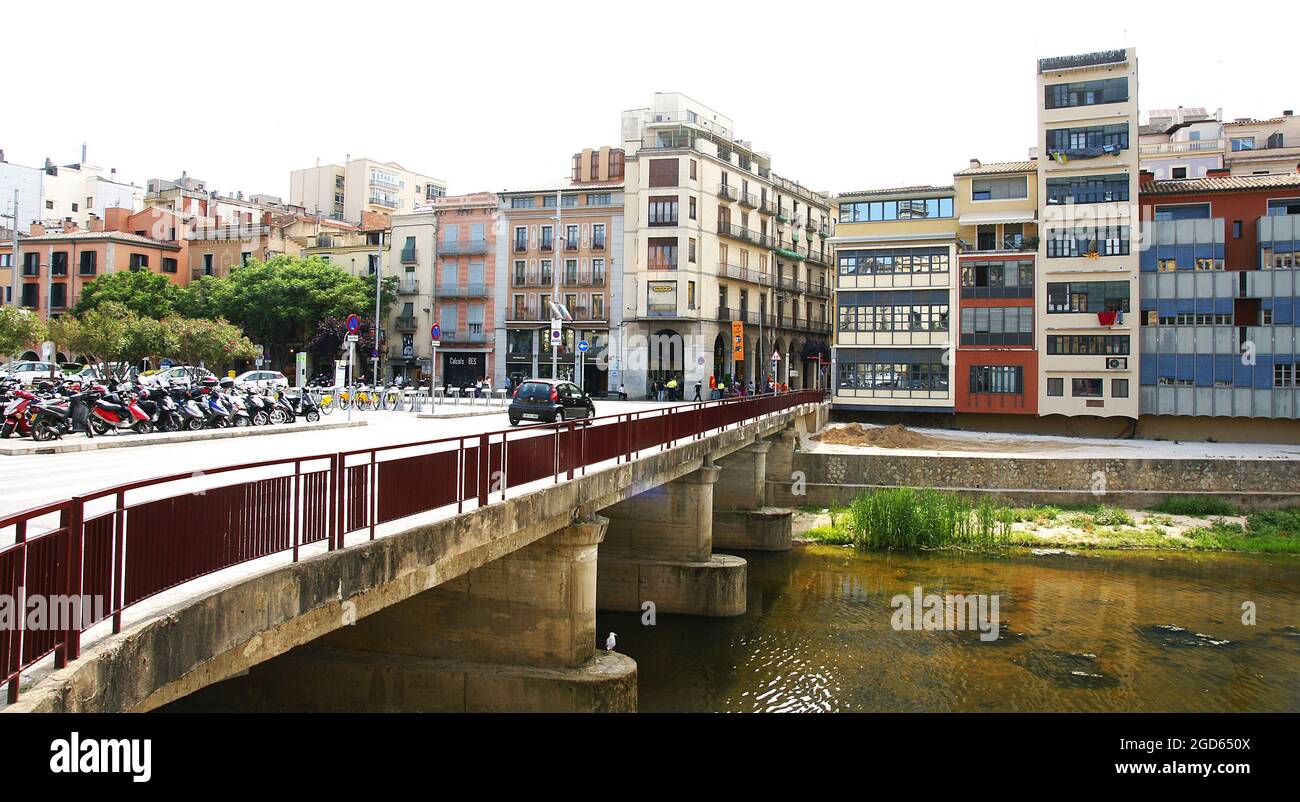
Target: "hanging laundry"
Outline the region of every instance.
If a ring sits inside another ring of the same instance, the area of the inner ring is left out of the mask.
[[[1115,311],[1107,310],[1105,311],[1099,311],[1097,314],[1100,326],[1111,326],[1115,324],[1117,314]]]

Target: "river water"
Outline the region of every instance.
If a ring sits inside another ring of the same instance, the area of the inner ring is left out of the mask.
[[[641,711],[1300,711],[1300,558],[1149,552],[977,556],[933,553],[881,554],[827,546],[797,546],[790,553],[748,554],[748,614],[730,620],[659,615],[653,627],[631,614],[598,614],[599,643],[611,629],[618,633],[618,650],[637,659]],[[996,594],[1000,626],[996,640],[981,640],[979,631],[894,630],[892,598],[920,586],[925,594]],[[1252,602],[1256,624],[1243,624],[1243,603]]]

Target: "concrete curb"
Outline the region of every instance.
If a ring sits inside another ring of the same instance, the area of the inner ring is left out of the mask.
[[[494,414],[503,414],[507,411],[507,407],[487,407],[471,411],[467,408],[463,411],[443,413],[438,413],[424,412],[416,413],[416,417],[420,419],[442,419],[484,416]]]
[[[0,445],[0,456],[19,456],[35,454],[54,454],[92,451],[110,448],[140,447],[154,445],[200,441],[357,427],[368,425],[366,420],[352,421],[324,422],[287,425],[253,426],[228,429],[160,434],[115,436],[111,434],[98,436],[90,440],[80,436],[73,440],[42,443],[27,441],[10,445]]]

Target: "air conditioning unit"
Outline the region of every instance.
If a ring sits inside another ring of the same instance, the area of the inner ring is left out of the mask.
[[[1106,370],[1127,370],[1127,358],[1117,357],[1108,357],[1106,360]]]

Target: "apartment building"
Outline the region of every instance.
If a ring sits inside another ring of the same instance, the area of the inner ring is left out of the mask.
[[[363,212],[378,212],[392,215],[413,212],[420,206],[446,195],[446,183],[442,180],[411,171],[396,162],[382,162],[366,158],[349,159],[343,164],[330,164],[292,171],[290,175],[290,204],[302,207],[309,213],[355,223],[361,222]]]
[[[42,224],[32,224],[29,235],[19,237],[19,270],[14,273],[12,240],[0,243],[0,281],[5,282],[5,296],[47,318],[56,318],[74,308],[84,286],[100,275],[124,270],[157,272],[180,285],[188,285],[188,243],[183,236],[184,222],[177,216],[163,210],[148,209],[133,213],[128,209],[109,208],[103,221],[92,216],[85,230],[72,221],[65,221],[58,231],[48,231]]]
[[[25,232],[31,225],[43,219],[43,173],[40,169],[12,163],[6,160],[4,151],[0,148],[0,237],[10,238],[14,231]],[[14,208],[15,200],[18,205]]]
[[[1266,119],[1238,118],[1223,124],[1225,145],[1225,165],[1233,175],[1287,174],[1300,170],[1300,119],[1296,118],[1292,110],[1284,110],[1280,116]]]
[[[506,191],[499,194],[501,235],[495,241],[496,263],[509,273],[495,284],[496,353],[506,358],[497,360],[493,374],[495,384],[535,377],[550,378],[554,361],[560,377],[577,381],[591,394],[602,394],[618,387],[621,372],[617,339],[624,320],[622,288],[619,279],[624,269],[624,241],[625,153],[619,148],[605,147],[582,150],[574,156],[569,183]],[[548,327],[556,310],[552,304],[562,308],[561,342],[553,355]],[[578,344],[587,341],[587,353],[579,355]]]
[[[392,257],[400,261],[398,308],[395,312],[391,366],[395,375],[404,360],[408,368],[418,364],[421,373],[431,372],[440,385],[464,387],[494,376],[496,287],[499,279],[497,255],[498,199],[495,193],[483,192],[464,195],[441,197],[415,214],[394,216]],[[429,328],[436,322],[440,328],[440,346],[433,347]]]
[[[1041,59],[1038,63],[1038,183],[1040,240],[1037,253],[1035,296],[1046,301],[1046,315],[1037,329],[1039,415],[1137,418],[1139,356],[1134,342],[1138,324],[1131,313],[1137,295],[1139,222],[1137,212],[1139,168],[1138,137],[1138,64],[1134,48]]]
[[[1202,179],[1170,181],[1143,174],[1141,208],[1148,226],[1141,255],[1140,332],[1141,369],[1140,412],[1145,416],[1197,416],[1290,419],[1300,415],[1300,282],[1296,281],[1300,235],[1300,173],[1231,176],[1225,167]],[[1200,434],[1195,427],[1205,425],[1189,417],[1187,434]]]
[[[707,387],[711,376],[725,383],[750,382],[761,386],[768,377],[796,388],[824,386],[829,366],[833,251],[834,200],[773,172],[771,156],[735,136],[732,119],[680,93],[655,93],[650,107],[623,112],[622,130],[626,161],[626,229],[622,283],[625,320],[611,366],[632,397],[644,396],[656,382],[676,379],[689,388],[698,382]]]
[[[953,413],[955,405],[951,310],[957,308],[958,232],[956,186],[921,186],[845,192],[837,197],[839,222],[833,241],[838,268],[835,296],[837,327],[835,339],[833,400],[837,409],[860,412],[902,412]],[[986,243],[992,251],[998,243]]]
[[[1169,180],[1205,177],[1208,171],[1223,169],[1227,142],[1224,138],[1221,109],[1212,114],[1200,107],[1180,107],[1176,109],[1153,110],[1146,115],[1148,121],[1139,127],[1139,146],[1141,169],[1150,172],[1159,180]]]
[[[973,159],[969,167],[954,174],[959,282],[957,297],[955,368],[952,379],[954,410],[959,413],[1037,415],[1038,359],[1035,334],[1039,315],[1035,287],[1036,258],[1039,241],[1037,159],[1023,161],[985,164]]]
[[[115,168],[106,169],[86,163],[86,152],[83,147],[82,162],[59,166],[47,159],[43,171],[43,189],[41,218],[48,232],[59,230],[67,220],[83,231],[90,223],[93,216],[104,218],[108,209],[119,208],[135,212],[143,209],[144,189],[119,179]]]

